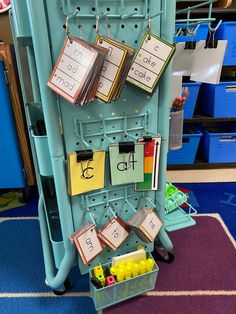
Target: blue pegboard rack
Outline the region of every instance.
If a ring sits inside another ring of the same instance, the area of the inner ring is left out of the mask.
[[[43,1],[27,0],[12,0],[12,9],[10,15],[26,115],[37,178],[39,193],[39,217],[47,284],[55,290],[61,290],[72,266],[79,266],[81,273],[88,273],[89,269],[99,263],[105,264],[111,262],[113,256],[122,254],[136,250],[138,244],[143,244],[146,250],[152,252],[154,244],[142,243],[134,233],[127,239],[117,251],[105,250],[88,266],[83,265],[69,239],[72,233],[82,225],[85,211],[88,207],[91,213],[87,219],[96,217],[98,228],[107,221],[107,204],[112,203],[115,212],[127,221],[137,209],[140,197],[147,196],[146,200],[154,206],[160,217],[165,223],[165,194],[169,123],[170,89],[171,63],[167,68],[157,91],[151,97],[131,86],[125,85],[119,100],[106,104],[96,101],[86,106],[80,107],[73,106],[58,96],[47,87],[47,82],[60,52],[65,36],[66,19],[68,15],[71,35],[83,36],[84,40],[94,41],[96,34],[96,21],[99,21],[99,34],[108,34],[107,17],[111,26],[111,36],[136,48],[148,25],[148,20],[152,19],[152,32],[169,42],[173,42],[176,0],[117,0],[113,1],[101,0],[47,0]],[[145,193],[135,191],[133,186],[111,186],[108,170],[106,172],[105,189],[83,195],[70,197],[67,191],[67,153],[86,148],[107,150],[108,144],[126,139],[135,140],[146,134],[159,134],[162,138],[158,191]],[[55,202],[50,202],[46,199],[43,184],[49,177],[55,184]],[[163,226],[156,240],[169,252],[173,251],[173,246]],[[40,119],[44,119],[47,134],[41,135],[35,133],[35,124]],[[145,201],[143,205],[148,205]]]

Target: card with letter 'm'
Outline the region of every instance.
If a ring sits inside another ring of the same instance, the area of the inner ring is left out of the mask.
[[[50,88],[57,93],[73,104],[77,103],[83,105],[94,100],[96,93],[106,54],[107,54],[108,50],[93,44],[91,44],[79,38],[69,36],[65,41],[61,52],[50,78],[47,85]]]
[[[117,100],[119,97],[131,66],[132,60],[135,50],[129,46],[112,39],[105,36],[97,36],[96,40],[96,44],[104,48],[108,49],[108,53],[104,62],[101,76],[99,82],[98,89],[96,95],[97,98],[104,102],[109,102],[112,100]]]
[[[144,207],[139,210],[136,213],[129,221],[130,225],[137,235],[141,240],[148,243],[152,243],[155,239],[161,228],[163,224],[159,217],[157,215],[154,210],[154,208],[153,208]]]
[[[132,84],[136,86],[150,94],[154,92],[160,79],[173,55],[175,50],[175,47],[169,43],[161,39],[155,35],[151,33],[146,33],[143,38],[135,54],[131,68],[128,74],[127,81]]]
[[[72,243],[77,249],[84,265],[88,265],[92,260],[102,252],[105,247],[105,246],[100,240],[98,237],[98,233],[97,233],[95,224],[91,224],[91,223],[87,221],[74,233],[71,235],[70,240]]]
[[[129,226],[118,216],[117,216],[107,222],[99,231],[98,236],[102,241],[108,245],[114,250],[118,249],[121,244],[127,239],[131,230]]]

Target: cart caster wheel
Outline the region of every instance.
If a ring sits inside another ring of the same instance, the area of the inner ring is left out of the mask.
[[[69,279],[70,278],[66,278],[65,282],[64,283],[65,289],[70,291],[71,289],[72,291],[73,286]]]
[[[19,197],[19,201],[23,203],[27,203],[31,198],[32,189],[31,186],[27,186],[21,190],[21,196]]]
[[[56,290],[53,289],[53,293],[57,296],[61,296],[65,294],[66,293],[66,289]]]
[[[159,246],[155,248],[153,252],[153,256],[156,262],[160,261],[165,263],[170,264],[174,261],[175,257],[174,252],[169,252],[164,248]]]

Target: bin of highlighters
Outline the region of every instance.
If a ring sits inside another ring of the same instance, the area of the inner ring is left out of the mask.
[[[184,115],[184,111],[182,110],[178,111],[176,111],[170,112],[170,117],[169,136],[169,150],[176,150],[181,148],[182,146],[183,125]]]
[[[159,269],[157,265],[154,261],[154,266],[152,271],[124,281],[108,286],[98,289],[90,282],[90,289],[96,310],[98,311],[102,309],[113,305],[120,302],[136,296],[150,290],[154,290],[158,272]],[[104,272],[108,271],[111,266],[111,263],[107,263],[102,265]],[[89,278],[93,277],[93,269],[89,269]],[[151,254],[147,251],[147,258],[153,258]]]

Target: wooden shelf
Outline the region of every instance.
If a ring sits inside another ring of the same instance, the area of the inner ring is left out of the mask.
[[[186,119],[183,121],[186,123],[191,123],[214,122],[232,122],[236,121],[236,117],[232,117],[218,118],[211,117],[201,114],[197,114],[192,117],[194,118]]]

